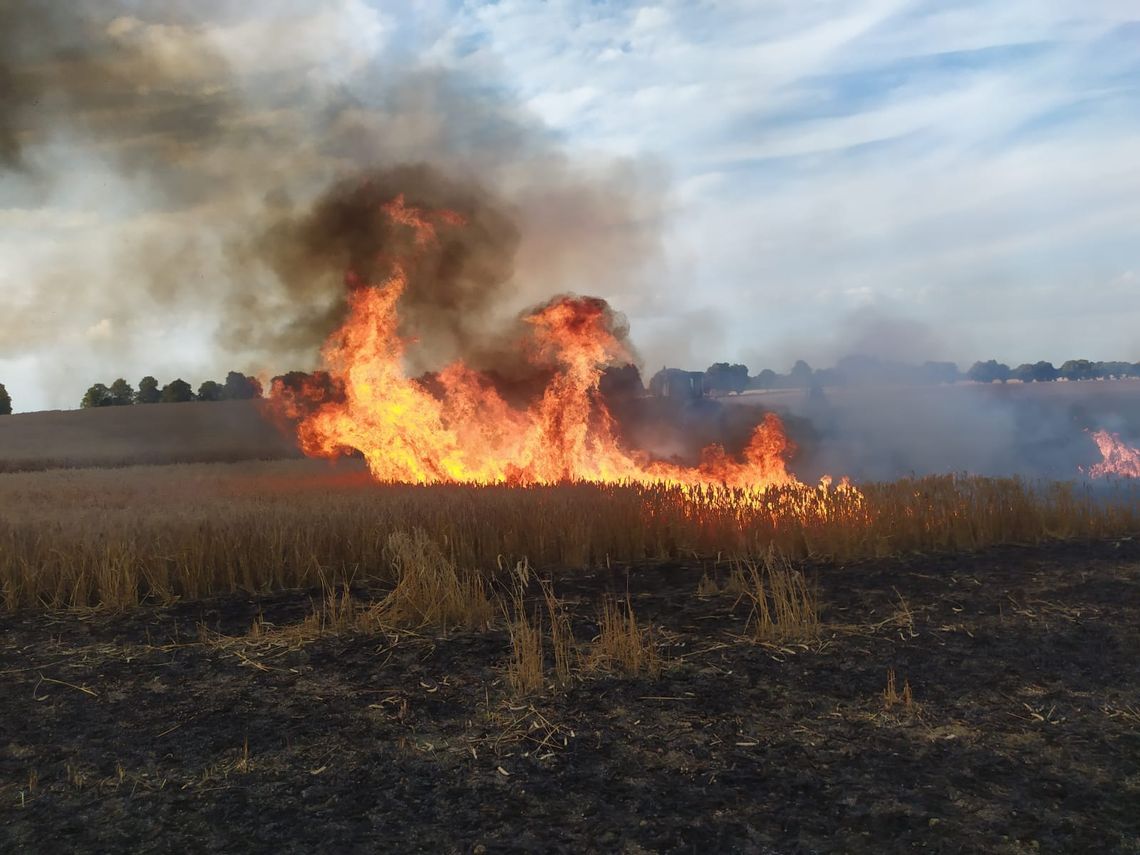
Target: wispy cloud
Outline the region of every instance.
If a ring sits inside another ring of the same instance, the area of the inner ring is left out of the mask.
[[[1140,263],[1140,168],[1140,10],[1127,2],[976,2],[952,5],[913,1],[624,4],[502,2],[460,5],[433,45],[443,55],[451,44],[479,45],[449,62],[500,62],[532,109],[575,143],[627,152],[652,152],[664,158],[676,176],[672,277],[655,300],[633,307],[635,331],[638,312],[698,312],[721,306],[725,328],[693,360],[723,356],[725,346],[761,359],[783,359],[797,341],[803,356],[855,307],[870,303],[937,325],[963,344],[955,357],[1067,358],[1063,347],[1106,358],[1139,358],[1140,298],[1111,289],[1116,305],[1106,325],[1074,331],[1074,316],[1055,313],[1053,305],[1080,302],[1093,314],[1100,291]]]
[[[1140,166],[1140,10],[1133,1],[929,0],[703,0],[699,2],[472,0],[323,0],[319,3],[252,5],[187,26],[182,3],[171,4],[171,24],[122,18],[112,36],[162,59],[177,84],[209,93],[219,57],[249,91],[277,93],[256,110],[216,119],[248,123],[245,146],[225,154],[255,172],[279,168],[258,141],[272,129],[302,121],[290,106],[290,92],[324,91],[383,113],[356,85],[368,69],[437,66],[504,87],[570,149],[650,158],[669,190],[668,262],[650,288],[613,287],[650,366],[682,357],[695,366],[747,355],[754,370],[827,353],[854,312],[908,318],[939,334],[939,356],[967,360],[992,356],[1011,361],[1076,357],[1140,359]],[[17,306],[54,267],[86,253],[93,266],[133,240],[186,228],[179,212],[115,172],[114,146],[147,145],[147,139],[111,137],[79,162],[68,138],[51,139],[39,152],[44,169],[69,168],[71,177],[46,196],[10,173],[0,183],[0,295]],[[334,128],[298,128],[297,137],[368,141],[369,128],[383,128],[411,157],[433,139],[445,117],[430,111],[395,126],[356,118],[355,137]],[[62,290],[56,318],[41,319],[77,339],[102,319],[125,331],[128,307],[93,306],[89,317],[75,317]],[[572,288],[603,291],[625,278],[604,269],[627,259],[601,250],[588,280]],[[194,327],[163,354],[203,360],[210,336]],[[194,176],[239,198],[248,191],[212,173],[211,157],[198,157]],[[148,358],[153,342],[144,329],[128,355]],[[544,250],[524,247],[523,270],[538,269]],[[0,373],[29,372],[35,359],[0,363]],[[582,240],[597,240],[599,229],[579,222]],[[531,199],[531,216],[542,219],[542,199]]]

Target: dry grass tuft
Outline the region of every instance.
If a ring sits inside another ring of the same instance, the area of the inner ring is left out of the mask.
[[[557,685],[566,685],[570,681],[572,674],[579,662],[579,658],[573,635],[569,614],[555,594],[552,581],[543,579],[540,583],[547,614],[551,647],[553,655],[554,677]]]
[[[916,710],[911,689],[908,681],[904,679],[904,684],[901,693],[897,690],[896,676],[893,668],[888,670],[887,685],[883,693],[884,709],[889,712],[900,705],[906,713],[912,713]]]
[[[698,597],[707,597],[716,595],[720,592],[720,588],[715,579],[706,570],[699,581],[696,593]]]
[[[628,595],[624,601],[611,597],[604,597],[598,618],[599,634],[593,644],[588,661],[589,667],[596,670],[616,671],[631,675],[646,674],[650,676],[658,676],[662,666],[661,658],[653,642],[652,632],[639,626]]]
[[[319,604],[314,601],[312,610],[298,629],[304,636],[339,635],[363,628],[368,621],[368,610],[357,603],[351,592],[351,579],[345,579],[338,584],[327,577],[323,571],[319,571],[321,580],[322,596]]]
[[[507,666],[507,682],[512,694],[520,698],[540,692],[544,686],[544,642],[540,616],[536,613],[528,613],[525,600],[529,574],[529,565],[524,561],[517,564],[513,572],[513,585],[510,597],[510,614],[506,615],[511,648],[511,657]]]
[[[820,625],[818,595],[815,589],[785,556],[770,548],[761,559],[743,558],[736,561],[727,588],[742,595],[750,601],[752,608],[748,626],[754,637],[761,641],[809,640],[818,635]]]
[[[396,576],[395,587],[389,595],[369,611],[370,618],[381,624],[418,627],[431,625],[446,630],[456,626],[471,629],[487,629],[494,618],[494,606],[488,595],[486,582],[478,573],[460,570],[455,563],[423,529],[417,528],[410,533],[398,531],[388,536],[385,553]]]
[[[519,697],[531,695],[541,691],[544,686],[544,649],[542,628],[538,616],[528,617],[525,610],[521,610],[507,623],[511,645],[511,656],[507,668],[507,681],[512,694]]]

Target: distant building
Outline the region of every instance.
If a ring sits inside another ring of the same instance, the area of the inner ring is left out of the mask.
[[[665,397],[685,399],[694,399],[702,397],[704,393],[704,372],[695,372],[672,368],[664,368],[651,378],[649,386],[650,394],[659,397]]]

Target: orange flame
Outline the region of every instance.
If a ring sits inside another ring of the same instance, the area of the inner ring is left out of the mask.
[[[1110,433],[1105,430],[1098,430],[1091,434],[1103,458],[1101,462],[1093,465],[1088,470],[1088,474],[1093,478],[1112,476],[1135,478],[1140,478],[1140,450],[1124,443],[1117,434]]]
[[[656,460],[620,447],[613,419],[598,391],[604,368],[631,356],[612,328],[608,306],[598,298],[563,296],[525,316],[531,338],[525,357],[535,364],[553,368],[552,378],[539,400],[524,408],[509,405],[483,375],[458,361],[440,371],[436,395],[404,374],[403,361],[407,343],[398,333],[398,303],[408,284],[407,266],[400,259],[391,261],[391,273],[384,282],[349,290],[347,320],[322,349],[326,369],[343,395],[329,396],[324,389],[275,390],[281,411],[297,417],[299,396],[309,404],[309,414],[302,417],[297,430],[303,450],[311,456],[334,456],[355,449],[362,453],[375,479],[387,482],[555,483],[569,481],[663,483],[696,487],[712,485],[753,490],[803,486],[786,469],[786,460],[793,448],[778,417],[770,413],[755,430],[741,460],[732,459],[720,445],[706,447],[698,467],[687,467]],[[461,227],[463,218],[447,212],[426,212],[407,205],[399,196],[383,208],[392,221],[410,229],[410,257],[435,241],[439,227]]]

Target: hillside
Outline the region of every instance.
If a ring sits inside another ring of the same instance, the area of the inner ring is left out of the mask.
[[[226,402],[199,402],[28,413],[0,418],[0,471],[23,471],[67,467],[115,467],[136,464],[218,462],[254,459],[276,459],[300,456],[294,442],[261,414],[255,401],[230,401]]]

